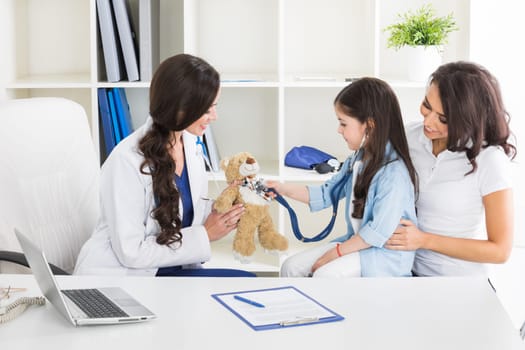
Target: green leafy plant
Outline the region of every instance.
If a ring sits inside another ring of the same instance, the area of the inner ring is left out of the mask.
[[[409,11],[404,14],[398,16],[401,22],[390,25],[383,30],[390,31],[390,36],[387,42],[387,47],[396,49],[397,50],[404,46],[427,46],[442,45],[448,42],[448,36],[451,32],[459,29],[456,23],[452,13],[442,17],[436,17],[433,7],[429,4],[423,6],[415,12]]]

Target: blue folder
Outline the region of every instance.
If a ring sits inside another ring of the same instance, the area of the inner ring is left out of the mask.
[[[110,111],[108,99],[107,92],[105,88],[101,88],[97,90],[100,119],[102,125],[106,154],[108,156],[116,144],[115,135],[113,129],[112,121]]]
[[[345,320],[344,317],[331,310],[293,286],[285,286],[283,287],[212,294],[212,297],[220,303],[245,323],[256,331],[318,324]]]
[[[118,144],[122,139],[120,131],[117,113],[115,105],[115,99],[113,91],[110,89],[108,89],[107,92],[110,110],[111,117],[115,139],[116,144]]]
[[[126,96],[124,88],[115,88],[112,89],[115,101],[115,106],[117,113],[117,117],[121,138],[123,139],[133,132],[131,120],[131,115],[128,102]]]

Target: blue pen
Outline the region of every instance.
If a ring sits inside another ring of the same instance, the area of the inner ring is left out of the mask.
[[[243,302],[260,308],[264,308],[265,306],[262,304],[252,300],[242,297],[238,295],[234,295],[234,299],[238,300]]]

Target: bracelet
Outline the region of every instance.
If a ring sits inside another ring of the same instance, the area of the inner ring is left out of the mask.
[[[340,245],[342,244],[338,243],[336,245],[336,251],[338,256],[341,257],[343,255],[340,250]]]

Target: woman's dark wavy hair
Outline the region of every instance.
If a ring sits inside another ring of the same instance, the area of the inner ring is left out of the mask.
[[[509,158],[513,159],[516,154],[516,147],[508,142],[511,132],[509,126],[510,117],[504,106],[498,81],[486,68],[471,62],[459,61],[442,65],[430,76],[430,84],[435,84],[438,88],[444,114],[447,119],[448,132],[447,149],[454,152],[460,152],[464,151],[473,168],[466,175],[475,172],[477,168],[476,158],[482,149],[491,146],[501,146]]]
[[[415,189],[417,189],[417,177],[415,169],[411,161],[400,108],[398,100],[394,92],[387,83],[379,79],[366,77],[360,79],[344,88],[335,98],[334,105],[347,115],[357,119],[362,123],[367,123],[367,141],[364,146],[363,158],[364,170],[358,175],[354,189],[354,206],[352,217],[357,218],[363,217],[365,203],[371,181],[378,170],[388,162],[385,158],[385,151],[388,141],[406,166]]]
[[[220,78],[218,73],[212,66],[202,59],[188,54],[179,54],[167,59],[160,64],[153,77],[150,86],[150,114],[153,120],[152,128],[139,140],[139,148],[144,157],[140,170],[144,174],[148,174],[152,176],[154,198],[157,204],[151,215],[159,224],[161,231],[156,240],[158,244],[169,245],[182,240],[179,201],[180,195],[174,183],[175,163],[169,153],[171,131],[182,131],[206,113],[216,98],[220,84]]]

